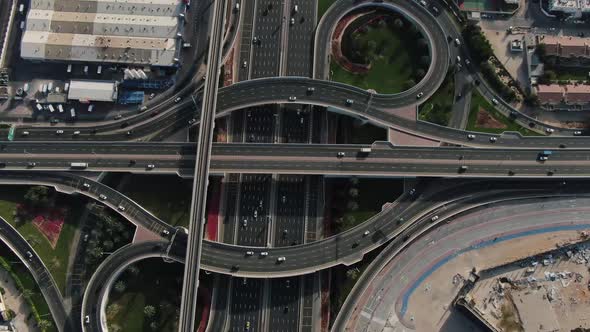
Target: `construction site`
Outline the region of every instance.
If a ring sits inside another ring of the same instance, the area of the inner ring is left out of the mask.
[[[580,232],[578,239],[556,243],[556,249],[480,271],[473,269],[466,280],[459,274],[452,283],[464,283],[454,305],[480,324],[485,329],[491,331],[574,331],[578,332],[590,331],[590,272],[590,240],[588,232]]]

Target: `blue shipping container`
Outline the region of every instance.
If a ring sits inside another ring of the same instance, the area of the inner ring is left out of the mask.
[[[139,104],[143,102],[144,98],[144,92],[142,91],[121,91],[119,95],[118,102],[120,104]]]

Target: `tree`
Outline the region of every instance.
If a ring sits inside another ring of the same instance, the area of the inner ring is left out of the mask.
[[[114,245],[113,241],[109,240],[105,240],[103,243],[103,246],[105,250],[110,251],[112,248],[113,250]]]
[[[401,18],[396,18],[393,23],[395,28],[400,29],[402,29],[404,25],[404,23]]]
[[[154,321],[150,322],[150,326],[149,324],[151,330],[153,331],[157,331],[158,329],[158,325],[156,321]]]
[[[136,266],[138,265],[133,265],[129,266],[127,270],[133,275],[135,276],[139,275],[140,271],[139,267]]]
[[[427,68],[430,64],[431,61],[430,56],[426,55],[422,55],[424,56],[421,56],[419,61],[420,65],[425,67]]]
[[[536,55],[538,56],[541,61],[541,62],[545,62],[546,54],[546,45],[541,43],[542,44],[538,44],[535,50]]]
[[[348,201],[347,205],[347,209],[351,211],[355,211],[358,210],[359,206],[357,202],[355,201]]]
[[[358,268],[354,268],[352,269],[348,269],[346,272],[347,277],[352,280],[357,280],[360,274],[360,270]]]
[[[30,299],[33,294],[34,294],[32,290],[30,289],[23,289],[21,293],[22,296],[26,299]]]
[[[44,331],[48,329],[53,325],[50,321],[43,319],[41,319],[37,324],[40,330]]]
[[[551,82],[556,80],[558,78],[557,77],[556,73],[552,70],[545,70],[543,74],[539,77],[538,82],[541,84],[551,84]]]
[[[151,305],[148,305],[144,307],[144,314],[145,316],[150,318],[154,316],[155,316],[156,312],[156,308],[155,307]]]
[[[122,280],[120,280],[115,283],[114,288],[117,292],[122,293],[126,290],[126,285],[124,281]]]
[[[121,308],[121,305],[117,304],[118,303],[114,303],[108,306],[107,305],[106,311],[107,317],[113,317],[117,315]],[[116,285],[115,286],[116,288]]]
[[[35,207],[43,207],[48,205],[49,201],[49,191],[47,187],[41,186],[32,186],[27,192],[24,197],[25,202],[29,205]]]
[[[358,197],[359,193],[359,190],[358,189],[353,187],[349,189],[349,196],[353,198],[354,198]]]

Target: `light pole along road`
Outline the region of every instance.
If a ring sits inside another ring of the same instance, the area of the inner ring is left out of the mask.
[[[212,14],[211,31],[207,61],[208,65],[203,97],[199,133],[197,139],[197,154],[195,167],[189,229],[188,242],[186,257],[179,323],[179,332],[192,332],[196,330],[195,321],[197,310],[197,294],[199,283],[199,276],[202,241],[202,227],[204,222],[210,159],[213,137],[213,132],[215,117],[215,108],[217,100],[218,80],[220,73],[220,68],[224,21],[226,0],[215,0]]]

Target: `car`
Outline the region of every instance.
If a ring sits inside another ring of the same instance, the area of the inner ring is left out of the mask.
[[[22,134],[22,136],[29,136],[30,134],[30,132],[28,131],[23,131]]]
[[[307,93],[310,94],[311,94],[315,91],[315,87],[308,87],[307,89]]]
[[[461,62],[461,57],[459,56],[457,56],[456,59],[457,64],[460,64]]]
[[[293,102],[297,100],[296,96],[289,96],[288,101]]]
[[[464,61],[466,65],[470,65],[470,60],[469,59],[465,59]]]
[[[84,184],[83,182],[83,188],[87,190],[90,189],[90,184],[85,182]]]
[[[64,133],[64,131],[62,130],[57,130],[56,133],[58,135],[60,135]]]
[[[419,99],[423,96],[423,92],[421,92],[417,94],[416,97],[418,99]]]
[[[411,196],[415,194],[416,193],[416,189],[414,188],[413,188],[409,191],[409,195],[411,195]]]
[[[28,258],[31,259],[33,258],[33,254],[29,251],[26,252]]]
[[[55,118],[52,118],[50,121],[51,124],[55,124],[59,123],[59,120]]]
[[[468,166],[464,165],[463,165],[459,167],[458,171],[459,173],[463,173],[467,171],[468,170]]]
[[[497,138],[495,137],[490,137],[489,141],[493,143],[497,141]]]
[[[107,199],[107,196],[103,194],[100,194],[99,197],[99,199],[104,201],[105,200]]]
[[[176,97],[178,98],[175,98],[174,102],[176,103],[180,102],[182,98],[180,97]]]
[[[262,257],[264,257],[268,256],[268,252],[261,252],[260,255]]]
[[[282,256],[281,256],[277,258],[277,262],[280,263],[284,262],[286,261],[286,257]]]
[[[125,211],[125,207],[121,205],[119,205],[118,208],[120,211]]]
[[[245,326],[245,330],[247,331],[251,330],[250,329],[251,324],[250,321],[246,321]]]
[[[433,222],[439,219],[439,216],[438,215],[434,215],[431,219],[431,222]]]
[[[285,282],[286,286],[286,288],[290,288],[290,280],[287,279]]]
[[[155,97],[155,93],[151,93],[148,98],[149,98],[149,100],[153,99]]]
[[[419,2],[422,6],[426,7],[427,5],[427,3],[423,0],[422,0]]]
[[[339,152],[338,151],[337,156],[338,158],[342,158],[345,157],[345,152],[341,152],[343,151]]]
[[[539,161],[546,161],[548,160],[548,156],[542,155],[541,154],[538,158]]]
[[[247,219],[243,219],[242,222],[242,227],[245,227],[243,228],[247,227],[248,221],[247,223]]]
[[[242,66],[242,68],[246,68],[248,66],[248,62],[247,61],[243,61]]]
[[[114,120],[118,120],[123,118],[123,115],[119,114],[117,114],[114,118]]]
[[[354,100],[350,99],[346,99],[345,103],[347,104],[345,105],[350,105],[354,104]]]
[[[248,256],[253,256],[254,254],[254,252],[252,251],[246,251],[245,255]]]
[[[550,134],[554,132],[554,129],[550,128],[547,128],[545,129],[546,133]]]
[[[282,233],[284,239],[285,238],[286,238],[288,234],[288,230],[286,229],[284,229]]]
[[[295,20],[292,16],[290,20],[290,25],[294,25],[295,24]]]
[[[575,131],[574,130],[573,135],[578,136],[582,135],[582,132],[580,131]]]
[[[252,40],[253,44],[258,44],[258,39],[256,36],[252,38],[254,39]]]
[[[457,45],[457,47],[461,45],[461,43],[459,39],[457,38],[455,38],[454,43],[456,47]]]
[[[87,314],[84,318],[84,322],[85,324],[89,324],[90,322],[90,318]]]
[[[126,136],[131,136],[133,132],[131,130],[126,132]]]
[[[369,229],[368,231],[367,229],[364,233],[363,231],[363,236],[368,236],[370,233]]]
[[[149,170],[151,170],[155,168],[155,165],[153,164],[149,164],[145,167]]]
[[[28,162],[27,165],[28,168],[34,168],[36,166],[36,162]]]
[[[74,131],[73,134],[73,136],[79,136],[81,132],[79,131]]]
[[[493,98],[492,101],[492,102],[494,105],[498,105],[499,103],[497,99]]]
[[[432,5],[431,8],[434,13],[438,15],[439,14],[439,10],[436,6]]]
[[[192,120],[191,118],[188,122],[189,125],[194,125],[192,124],[196,123],[196,119],[194,117]]]
[[[165,230],[162,230],[161,234],[162,232],[162,234],[167,236],[171,234],[170,233],[168,230],[164,229]]]
[[[468,134],[467,137],[468,139],[472,140],[476,138],[477,137],[473,134]]]

